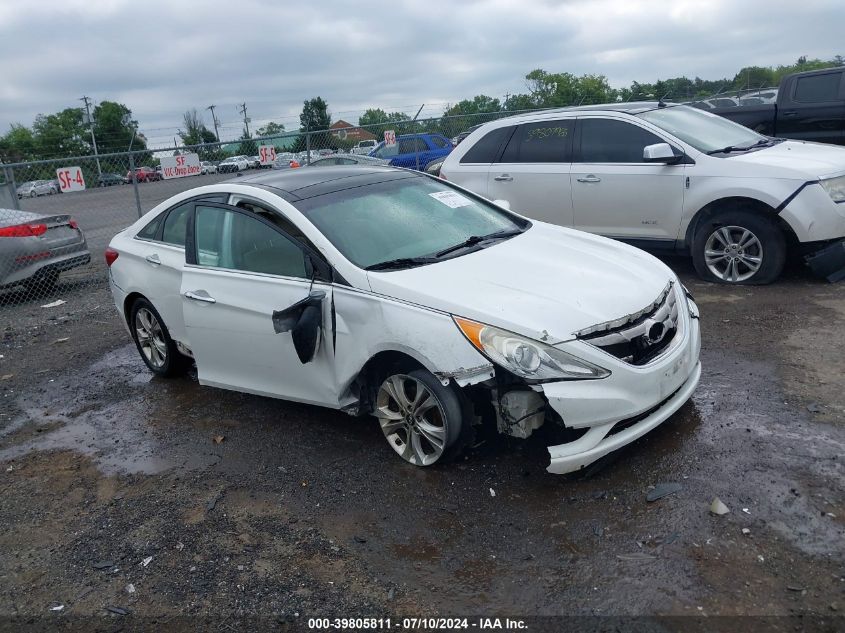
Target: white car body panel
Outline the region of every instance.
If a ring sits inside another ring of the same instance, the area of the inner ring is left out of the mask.
[[[692,317],[677,277],[661,262],[640,250],[599,237],[537,221],[523,234],[466,255],[424,266],[387,272],[364,271],[351,264],[295,207],[267,189],[239,183],[224,183],[191,189],[165,201],[116,236],[109,245],[120,254],[110,268],[110,285],[118,311],[127,322],[123,307],[129,294],[145,296],[156,308],[174,340],[192,352],[203,384],[355,412],[360,401],[355,382],[367,362],[380,352],[402,353],[418,361],[444,384],[475,385],[494,378],[495,366],[466,339],[453,320],[453,314],[490,324],[563,349],[610,372],[604,379],[551,382],[533,385],[568,427],[589,429],[579,442],[550,447],[552,473],[576,470],[658,425],[687,400],[700,377],[698,319]],[[271,316],[308,296],[310,280],[187,265],[183,249],[135,237],[157,215],[189,199],[219,192],[263,202],[288,218],[349,284],[315,282],[313,289],[326,291],[321,337],[315,359],[303,366],[293,349],[290,333],[275,333]],[[640,312],[671,283],[679,299],[678,330],[670,347],[647,365],[633,366],[575,337],[581,329]],[[625,431],[606,437],[614,424],[659,407]],[[214,304],[185,297],[188,292],[214,299]],[[150,253],[159,256],[160,264],[149,263]]]
[[[845,236],[845,204],[836,204],[819,185],[808,186],[790,201],[792,196],[806,183],[845,173],[845,147],[798,141],[784,141],[768,148],[722,157],[705,154],[646,120],[610,110],[571,110],[521,115],[491,122],[476,130],[451,152],[441,168],[441,175],[448,181],[490,198],[508,201],[512,209],[530,217],[607,236],[631,239],[684,240],[691,222],[703,207],[727,198],[744,198],[764,203],[775,213],[786,203],[780,214],[793,230],[800,243],[837,239]],[[659,165],[644,163],[561,163],[556,166],[562,177],[550,190],[547,178],[542,180],[544,188],[538,191],[540,175],[549,170],[550,164],[522,164],[519,171],[533,176],[519,178],[512,164],[460,164],[461,157],[492,129],[537,121],[597,117],[623,121],[643,128],[686,153],[695,164]],[[515,179],[491,189],[492,177],[509,173]],[[600,182],[582,183],[577,179],[592,175],[601,178]],[[482,186],[480,174],[486,171],[490,177]]]

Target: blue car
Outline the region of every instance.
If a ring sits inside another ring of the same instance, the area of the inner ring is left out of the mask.
[[[449,139],[439,134],[409,134],[396,137],[396,144],[387,147],[382,141],[368,156],[389,160],[389,165],[406,168],[424,170],[427,164],[436,159],[445,156],[450,153],[453,147]]]

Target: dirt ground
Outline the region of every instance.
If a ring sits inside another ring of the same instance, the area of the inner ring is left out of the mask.
[[[47,310],[34,303],[3,307],[0,319],[0,615],[6,625],[58,625],[85,618],[107,631],[143,616],[165,624],[186,617],[205,618],[208,630],[233,630],[239,618],[263,618],[264,625],[306,622],[307,617],[498,616],[788,616],[810,618],[822,630],[842,630],[845,601],[845,359],[845,286],[826,284],[797,267],[775,286],[732,289],[696,281],[686,260],[669,261],[699,301],[703,334],[703,377],[694,398],[674,417],[586,478],[547,475],[548,456],[540,436],[524,441],[488,437],[458,462],[421,470],[398,460],[373,419],[199,386],[193,375],[172,381],[150,377],[119,321],[105,286],[66,296],[67,304]],[[653,485],[678,482],[682,490],[649,504],[645,497]],[[708,511],[715,496],[731,510],[721,517]]]

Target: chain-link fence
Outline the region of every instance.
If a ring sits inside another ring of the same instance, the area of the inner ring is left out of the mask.
[[[290,133],[277,136],[191,146],[0,165],[0,312],[17,305],[47,305],[92,287],[107,287],[107,272],[103,254],[112,236],[160,203],[187,189],[236,177],[258,168],[281,169],[362,163],[385,164],[420,170],[441,161],[473,127],[516,112],[493,113],[398,121],[368,126],[353,126],[339,121],[331,129]],[[395,143],[384,144],[385,134]]]

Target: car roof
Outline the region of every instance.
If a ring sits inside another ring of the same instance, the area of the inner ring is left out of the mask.
[[[519,114],[496,120],[499,121],[514,119],[521,119],[531,117],[552,115],[562,113],[601,112],[614,112],[635,115],[654,110],[667,107],[676,107],[686,104],[673,102],[645,101],[639,101],[637,102],[631,102],[611,103],[592,105],[574,106],[559,108],[555,108],[538,111]]]
[[[377,166],[348,166],[327,167],[316,169],[301,168],[286,170],[276,170],[257,175],[236,178],[228,182],[263,188],[276,194],[291,202],[316,196],[387,181],[409,178],[423,178],[427,176],[407,170]]]

